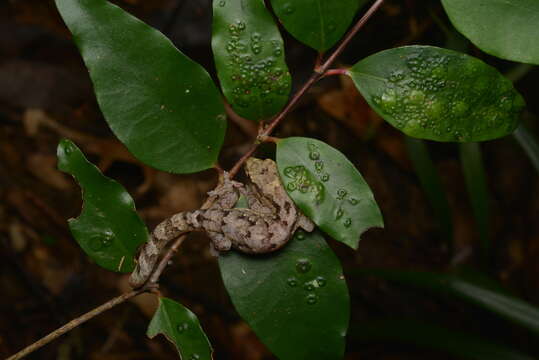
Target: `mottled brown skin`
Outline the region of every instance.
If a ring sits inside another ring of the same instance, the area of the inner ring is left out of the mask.
[[[299,226],[310,233],[315,225],[298,210],[281,184],[275,162],[269,159],[263,160],[251,158],[246,161],[245,170],[251,182],[246,185],[231,180],[225,177],[225,182],[209,193],[211,205],[206,209],[178,213],[157,226],[152,234],[152,238],[141,249],[137,265],[129,281],[133,287],[140,287],[151,274],[164,247],[172,240],[187,232],[196,231],[205,231],[210,236],[212,249],[218,252],[227,251],[233,248],[245,253],[254,254],[262,254],[274,251],[285,245]],[[248,208],[234,208],[241,194],[247,199]]]

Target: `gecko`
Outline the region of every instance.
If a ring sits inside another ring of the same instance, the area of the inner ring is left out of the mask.
[[[209,237],[212,253],[217,254],[233,249],[249,254],[266,254],[282,248],[299,227],[310,233],[314,228],[314,223],[301,213],[287,193],[280,180],[276,163],[270,159],[263,160],[251,157],[246,162],[244,168],[249,180],[246,185],[232,180],[225,174],[223,182],[216,188],[208,193],[210,205],[205,209],[181,212],[172,216],[158,225],[153,232],[149,241],[140,248],[137,265],[130,278],[131,287],[137,288],[144,284],[151,274],[164,248],[173,240],[184,234],[194,231],[205,231]],[[234,208],[242,194],[247,201],[248,208]]]

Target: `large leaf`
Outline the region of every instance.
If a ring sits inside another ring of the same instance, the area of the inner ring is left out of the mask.
[[[446,240],[448,246],[451,246],[452,235],[453,231],[452,218],[447,198],[440,178],[434,164],[431,159],[427,146],[423,140],[414,139],[409,137],[405,137],[408,153],[420,182],[431,204],[438,219],[442,235]]]
[[[394,126],[409,136],[440,141],[480,141],[492,139],[510,134],[517,126],[521,111],[524,106],[524,100],[513,87],[510,81],[505,78],[494,68],[475,58],[450,50],[427,46],[407,46],[380,52],[368,57],[349,69],[349,74],[362,94],[377,113]]]
[[[196,315],[182,305],[168,298],[161,297],[159,300],[159,306],[152,319],[148,327],[147,336],[153,338],[159,334],[163,334],[168,340],[174,344],[182,360],[212,360],[212,350],[211,345],[201,327]]]
[[[115,134],[138,159],[156,168],[177,173],[191,173],[212,167],[215,162],[224,138],[226,123],[219,93],[206,71],[175,48],[171,42],[163,35],[105,0],[56,0],[57,6],[65,22],[73,34],[92,79],[99,104],[108,123]]]
[[[329,49],[339,41],[350,25],[360,7],[368,1],[364,0],[271,0],[275,12],[286,29],[289,32],[300,41],[321,52]]]
[[[308,359],[313,360],[341,359],[344,353],[345,340],[349,319],[349,296],[339,260],[317,232],[309,234],[299,230],[286,246],[277,252],[266,256],[246,256],[233,251],[218,257],[224,283],[237,310],[259,337],[280,360]]]
[[[497,314],[512,322],[525,327],[539,335],[539,309],[521,300],[496,290],[493,286],[481,284],[475,281],[471,281],[455,275],[415,271],[364,269],[356,272],[363,275],[370,275],[377,276],[392,281],[406,285],[412,286],[422,290],[427,290],[439,295],[449,295],[457,297],[468,302],[472,303]]]
[[[73,175],[83,190],[83,199],[84,203],[81,215],[76,219],[70,219],[69,224],[71,232],[83,250],[99,265],[109,270],[120,272],[131,272],[134,267],[134,257],[139,246],[149,239],[149,235],[144,224],[136,212],[133,200],[121,185],[101,173],[96,166],[88,162],[78,147],[69,140],[65,139],[59,143],[57,151],[59,169]]]
[[[335,239],[344,243],[353,248],[357,249],[361,234],[372,227],[383,227],[383,219],[370,188],[353,164],[339,151],[324,143],[314,139],[298,137],[293,137],[278,141],[277,147],[277,162],[280,175],[286,190],[297,206],[323,230]]]
[[[213,24],[212,47],[220,81],[225,95],[233,108],[239,115],[252,120],[259,120],[267,118],[275,114],[287,103],[291,85],[291,77],[285,61],[283,41],[276,24],[265,6],[263,0],[213,0]]]
[[[475,335],[466,333],[461,331],[454,331],[435,325],[418,321],[414,319],[394,319],[388,320],[384,319],[365,322],[352,326],[350,333],[350,337],[354,340],[359,342],[394,341],[433,349],[443,351],[463,359],[476,360],[532,360],[532,357],[522,354],[515,350],[496,343],[492,343]]]
[[[533,0],[442,0],[443,5],[452,23],[462,34],[468,38],[478,47],[491,55],[510,60],[535,64],[539,64],[539,44],[537,40],[539,36],[539,28],[536,23],[539,16],[539,1]]]
[[[524,125],[520,125],[514,133],[514,136],[518,142],[522,147],[528,156],[532,164],[535,168],[539,174],[539,142],[534,134]]]
[[[481,241],[482,255],[484,260],[488,261],[490,257],[489,254],[490,250],[489,237],[489,193],[485,170],[482,158],[481,149],[479,143],[465,143],[459,145],[461,163],[466,185],[471,202],[474,215]]]

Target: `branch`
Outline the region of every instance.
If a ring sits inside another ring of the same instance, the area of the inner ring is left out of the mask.
[[[269,136],[280,123],[291,111],[299,101],[304,94],[309,90],[312,85],[325,76],[331,66],[349,44],[352,39],[382,5],[385,0],[376,0],[374,3],[345,36],[339,45],[322,65],[315,65],[315,71],[309,79],[291,99],[287,105],[258,136],[257,140],[248,151],[234,166],[230,172],[231,179],[235,176],[246,160],[254,154],[260,143],[260,139]],[[317,64],[321,61],[318,58]]]
[[[131,291],[132,292],[125,293],[117,297],[112,299],[98,307],[76,318],[37,341],[5,360],[18,360],[35,351],[75,328],[102,313],[142,293],[150,290],[150,287],[143,287],[143,288]]]

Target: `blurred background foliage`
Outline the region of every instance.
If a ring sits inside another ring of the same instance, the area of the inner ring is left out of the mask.
[[[355,253],[340,243],[330,242],[343,262],[351,293],[352,319],[346,359],[378,360],[431,359],[522,359],[539,356],[533,309],[525,308],[522,317],[529,320],[527,328],[499,316],[500,312],[476,303],[449,291],[431,291],[436,284],[455,289],[454,275],[434,278],[407,272],[408,280],[389,275],[407,270],[465,274],[460,276],[489,289],[499,289],[539,306],[539,181],[537,169],[518,142],[533,150],[529,135],[537,136],[539,73],[536,67],[524,66],[490,57],[467,43],[452,29],[438,1],[389,0],[338,60],[344,67],[380,50],[410,44],[434,45],[467,51],[509,75],[529,105],[523,119],[530,131],[494,141],[460,147],[454,144],[409,141],[379,118],[362,99],[349,79],[333,77],[318,83],[277,131],[279,137],[297,135],[318,138],[343,151],[362,173],[372,189],[384,215],[386,229],[369,230]],[[217,178],[212,171],[183,176],[157,172],[135,160],[110,132],[98,109],[88,74],[76,49],[51,0],[7,0],[0,3],[0,259],[0,357],[6,357],[74,317],[128,289],[126,275],[111,274],[91,263],[70,235],[66,220],[79,214],[81,203],[80,191],[73,181],[56,169],[55,149],[61,137],[72,138],[101,170],[124,185],[133,196],[142,217],[151,228],[174,212],[198,208]],[[162,291],[196,312],[216,351],[216,359],[258,360],[274,358],[235,312],[223,287],[215,259],[209,255],[207,239],[200,235],[192,236],[162,278]],[[174,349],[163,340],[146,340],[146,326],[157,305],[154,296],[141,296],[102,315],[32,355],[31,359],[175,359]],[[168,35],[181,50],[207,68],[215,79],[215,70],[210,46],[211,8],[210,0],[125,0],[114,2]],[[220,163],[228,168],[246,151],[256,130],[252,124],[231,120]],[[296,88],[310,75],[316,54],[283,32],[286,44],[287,60]],[[469,198],[468,188],[479,188],[480,198]],[[383,272],[366,271],[372,268],[387,270]]]

